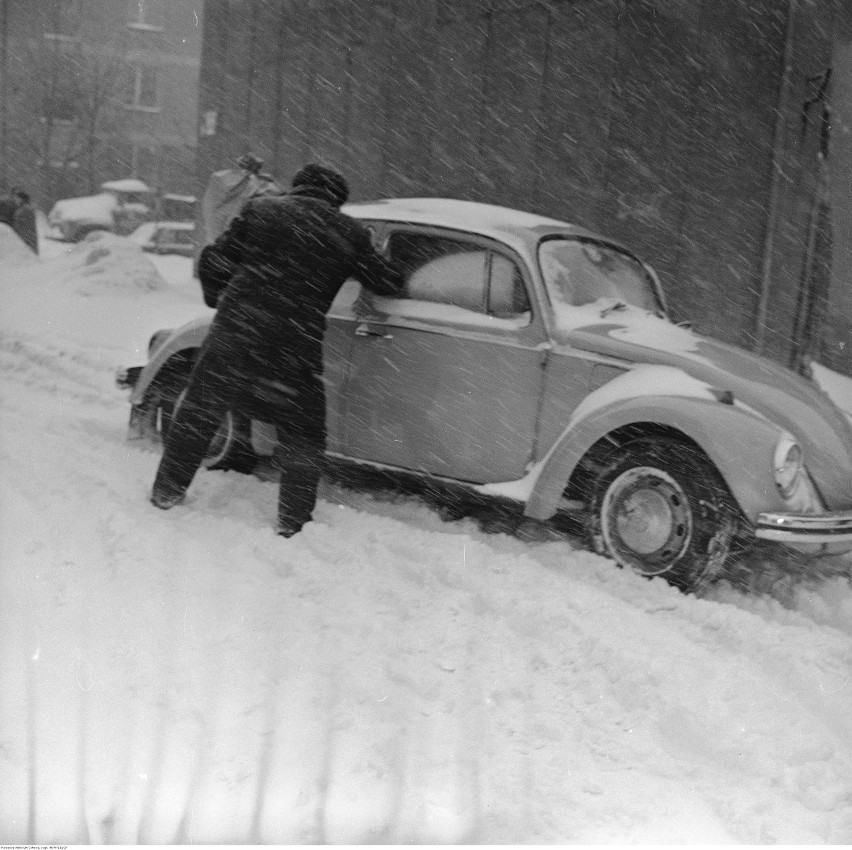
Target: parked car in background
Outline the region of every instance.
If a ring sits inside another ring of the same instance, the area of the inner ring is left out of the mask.
[[[76,242],[95,230],[103,230],[125,235],[132,233],[141,223],[150,219],[155,209],[156,197],[154,190],[142,181],[134,178],[104,182],[101,186],[101,192],[95,195],[61,200],[55,204],[48,215],[48,222],[54,235],[66,241]]]
[[[170,193],[165,193],[158,199],[157,210],[157,218],[163,221],[182,222],[195,222],[197,215],[197,198],[193,195],[185,195]]]
[[[774,541],[814,555],[852,551],[852,425],[816,384],[770,361],[671,323],[656,274],[631,251],[603,236],[557,220],[494,206],[440,199],[396,199],[343,208],[370,228],[375,242],[404,270],[405,288],[398,298],[371,297],[354,279],[345,284],[329,311],[325,353],[330,459],[416,477],[443,492],[514,506],[522,515],[543,521],[568,515],[582,520],[591,547],[622,565],[689,590],[723,575],[736,548],[759,540]],[[121,372],[118,384],[131,387],[130,437],[154,436],[166,429],[211,322],[207,317],[152,336],[147,364]],[[207,466],[246,469],[273,449],[274,435],[269,426],[230,412],[210,447]]]
[[[178,221],[156,221],[143,223],[131,234],[130,238],[141,246],[144,251],[159,254],[175,254],[191,258],[195,252],[195,226],[194,222]]]

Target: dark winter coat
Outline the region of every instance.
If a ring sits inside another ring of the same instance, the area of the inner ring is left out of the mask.
[[[22,199],[13,192],[0,197],[0,223],[9,225],[21,240],[34,252],[38,254],[38,242],[35,211],[31,203]]]
[[[33,252],[38,253],[38,240],[35,209],[29,202],[20,203],[14,216],[13,228],[19,237]]]
[[[18,200],[11,195],[2,195],[0,198],[0,224],[5,224],[14,229],[15,214],[18,206]]]
[[[345,280],[352,276],[376,294],[392,295],[401,287],[400,277],[372,247],[367,229],[309,187],[301,187],[288,194],[250,199],[224,233],[202,251],[199,261],[199,275],[206,305],[219,308],[201,352],[206,376],[255,388],[257,396],[274,404],[276,388],[282,389],[285,398],[301,392],[313,393],[313,386],[322,371],[322,353],[327,311]]]

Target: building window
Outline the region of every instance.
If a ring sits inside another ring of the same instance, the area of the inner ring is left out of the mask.
[[[52,5],[47,14],[45,25],[44,38],[56,41],[75,41],[79,39],[79,31],[81,12],[80,8],[81,0],[62,0]]]
[[[163,30],[163,0],[129,0],[130,8],[127,27],[131,29],[159,32]]]
[[[126,106],[130,108],[151,111],[158,111],[157,84],[156,70],[153,66],[135,65],[129,68],[128,100]]]
[[[63,123],[71,123],[75,121],[77,116],[76,109],[76,97],[69,87],[59,86],[57,90],[46,95],[43,101],[43,116],[45,120]]]

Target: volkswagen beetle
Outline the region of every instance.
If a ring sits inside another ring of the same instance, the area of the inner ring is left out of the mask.
[[[395,199],[344,207],[370,229],[376,244],[404,270],[405,291],[395,299],[371,296],[354,280],[347,281],[329,311],[325,351],[329,458],[407,474],[469,491],[478,498],[513,502],[526,516],[543,521],[573,511],[583,518],[591,547],[622,565],[689,590],[722,574],[735,547],[757,540],[774,541],[810,554],[836,554],[852,550],[852,424],[814,383],[772,362],[672,323],[655,272],[627,249],[602,236],[564,222],[501,207],[444,199]],[[165,428],[211,321],[206,318],[153,335],[147,364],[121,373],[119,384],[132,387],[130,437],[137,438]],[[208,453],[207,466],[249,469],[259,456],[271,454],[275,434],[264,423],[248,421],[235,412],[228,414]]]

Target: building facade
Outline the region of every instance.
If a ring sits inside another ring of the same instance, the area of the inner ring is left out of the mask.
[[[627,242],[659,269],[675,314],[718,336],[792,363],[818,344],[827,240],[820,230],[820,89],[831,58],[831,34],[841,0],[398,0],[207,0],[205,12],[200,89],[199,183],[249,149],[262,157],[275,174],[285,178],[306,160],[320,160],[347,173],[357,198],[424,195],[456,197],[516,206],[585,225]]]
[[[90,193],[106,180],[135,176],[166,192],[191,192],[194,186],[197,127],[197,93],[201,30],[202,0],[0,0],[0,183],[26,186],[45,209],[59,198]]]

